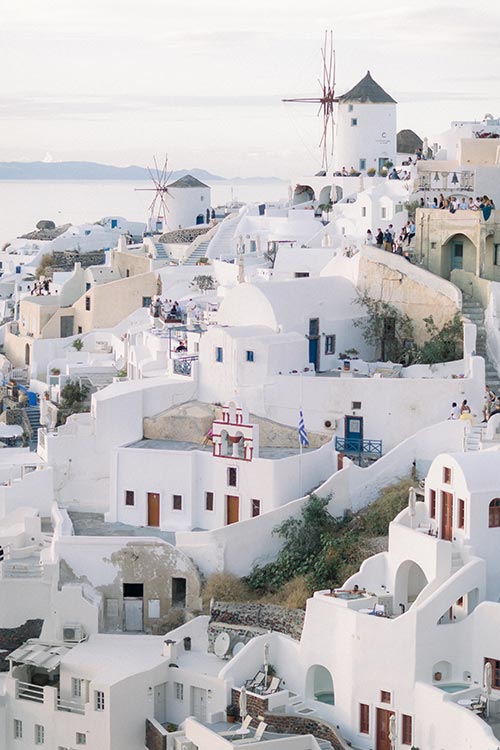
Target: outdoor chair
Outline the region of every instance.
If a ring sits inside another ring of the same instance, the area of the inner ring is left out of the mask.
[[[273,677],[270,682],[269,686],[265,692],[268,693],[274,693],[278,691],[281,680],[277,677]]]
[[[233,744],[241,744],[259,742],[262,738],[268,723],[261,721],[256,729],[255,734],[251,737],[233,741]]]
[[[248,713],[245,718],[240,727],[237,727],[231,730],[227,730],[217,733],[223,737],[231,737],[237,734],[242,734],[242,730],[248,730],[252,721],[252,716]]]
[[[248,680],[245,684],[246,689],[250,690],[254,690],[256,688],[261,686],[265,679],[265,675],[264,672],[259,671],[252,679]]]

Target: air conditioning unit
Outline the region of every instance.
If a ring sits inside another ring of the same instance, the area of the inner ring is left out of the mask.
[[[63,640],[66,642],[72,642],[76,643],[80,642],[84,639],[85,635],[83,628],[81,624],[68,624],[63,627]]]

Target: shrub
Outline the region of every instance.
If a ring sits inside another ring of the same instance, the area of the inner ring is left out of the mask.
[[[52,254],[48,253],[42,256],[40,263],[35,273],[37,279],[43,276],[50,278],[52,278],[54,268],[56,264],[55,260]]]
[[[201,291],[207,291],[215,289],[215,283],[214,278],[210,275],[203,274],[205,275],[199,275],[193,278],[191,285],[192,286],[197,288]]]
[[[211,599],[223,601],[234,601],[239,602],[248,601],[251,597],[251,592],[243,579],[229,573],[214,573],[208,577],[203,589],[203,603],[207,606]]]
[[[306,576],[296,576],[282,586],[277,595],[274,599],[274,603],[280,604],[288,609],[305,609],[307,599],[311,596],[313,592],[311,587],[307,580]]]
[[[371,177],[376,175],[376,168],[372,167],[370,167],[367,171],[367,175]]]
[[[81,351],[84,345],[84,344],[81,338],[77,338],[72,342],[72,346],[77,352]]]

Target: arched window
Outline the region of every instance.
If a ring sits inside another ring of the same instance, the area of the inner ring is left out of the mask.
[[[495,498],[490,502],[489,509],[489,527],[500,527],[500,498]]]

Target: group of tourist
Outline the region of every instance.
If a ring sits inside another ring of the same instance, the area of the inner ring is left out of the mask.
[[[178,302],[166,298],[162,301],[159,295],[154,300],[151,306],[151,313],[155,319],[161,319],[167,322],[182,321],[182,311]]]
[[[44,279],[43,281],[37,282],[36,281],[32,288],[29,284],[26,289],[30,292],[30,295],[40,296],[49,295],[51,294],[50,287],[51,281],[48,279]]]
[[[452,214],[460,210],[478,211],[481,210],[486,221],[490,217],[491,211],[495,209],[494,201],[486,195],[482,196],[466,198],[466,197],[459,198],[455,196],[446,197],[441,193],[438,197],[428,198],[426,206],[427,208],[447,210]],[[423,207],[421,199],[421,207]]]
[[[486,383],[482,409],[483,423],[486,423],[493,414],[500,413],[500,398]],[[460,406],[455,402],[452,403],[451,411],[449,419],[453,420],[460,419],[467,419],[472,420],[471,410],[466,399],[465,399]]]
[[[398,236],[392,224],[390,224],[385,231],[378,227],[375,238],[370,228],[367,230],[366,239],[366,244],[370,245],[374,245],[385,250],[385,251],[403,255],[409,260],[409,256],[408,249],[405,252],[405,246],[409,248],[415,235],[416,229],[415,221],[412,219],[406,222]]]

